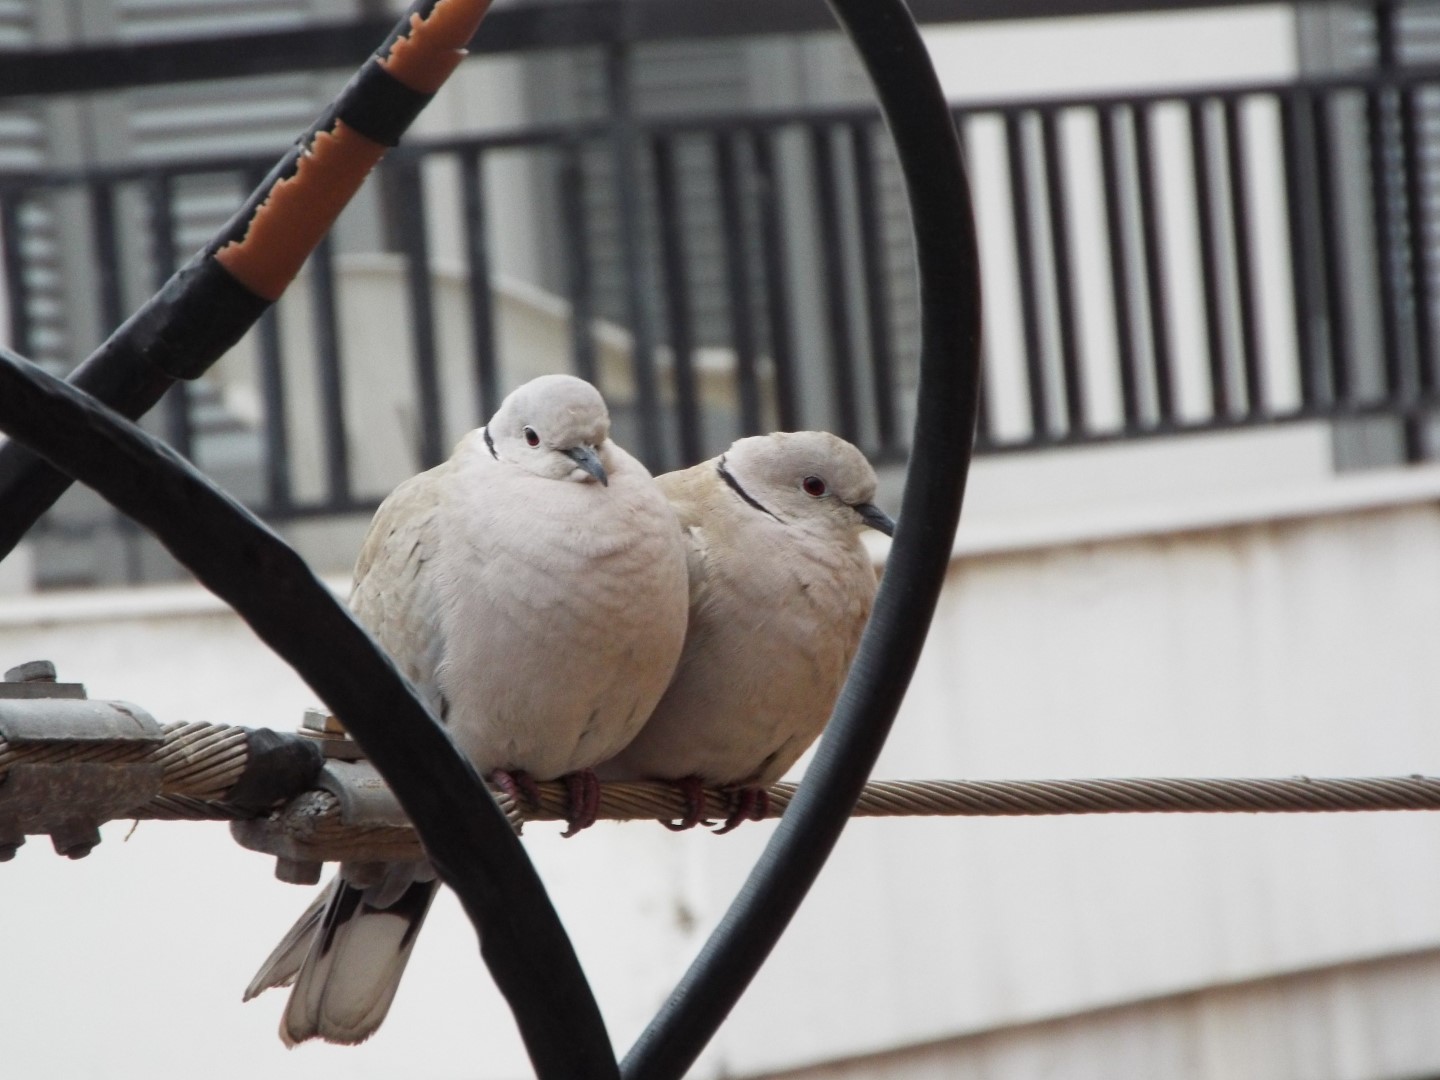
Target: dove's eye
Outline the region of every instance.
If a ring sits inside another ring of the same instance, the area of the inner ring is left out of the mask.
[[[827,492],[827,486],[824,480],[817,476],[812,475],[804,478],[801,485],[803,490],[809,495],[816,498],[824,496]]]
[[[538,446],[540,442],[540,438],[537,432],[532,428],[528,426],[523,429],[523,436],[528,446],[533,447]]]

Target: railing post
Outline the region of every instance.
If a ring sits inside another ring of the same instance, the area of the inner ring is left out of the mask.
[[[174,180],[169,174],[157,173],[150,176],[146,189],[151,231],[153,284],[157,294],[173,276],[176,266],[174,238]],[[187,382],[177,381],[169,390],[164,399],[164,416],[166,436],[171,446],[188,459],[193,455],[193,432],[190,414],[190,391]]]
[[[667,335],[672,365],[672,380],[681,464],[687,466],[698,462],[703,456],[701,394],[694,367],[695,336],[690,303],[690,285],[686,256],[681,200],[675,159],[676,151],[673,137],[664,134],[654,136],[651,145],[660,232],[660,261],[663,273],[668,327]]]
[[[459,163],[466,265],[468,271],[471,339],[474,352],[477,416],[486,419],[498,408],[502,397],[497,358],[495,314],[493,300],[489,233],[486,211],[487,204],[484,171],[485,160],[480,149],[471,147],[459,156]]]
[[[1411,198],[1423,197],[1423,187],[1410,174],[1421,167],[1421,157],[1411,144],[1413,99],[1391,81],[1401,68],[1397,2],[1393,0],[1376,0],[1374,7],[1374,31],[1379,84],[1366,94],[1372,198],[1377,249],[1383,339],[1385,399],[1397,411],[1406,461],[1417,461],[1424,456],[1423,440],[1416,402],[1421,381],[1417,360],[1417,346],[1425,340],[1429,314],[1416,300],[1426,292],[1419,283],[1428,271],[1423,248],[1407,236],[1408,228],[1423,227],[1423,216],[1408,205]]]
[[[605,88],[607,97],[622,271],[625,282],[633,355],[634,411],[639,447],[646,466],[658,473],[668,466],[670,459],[662,442],[655,370],[655,318],[653,298],[645,268],[647,261],[641,190],[642,179],[631,75],[631,45],[617,40],[605,48]]]
[[[407,296],[410,316],[417,410],[415,421],[419,462],[421,469],[430,469],[444,459],[443,419],[440,402],[438,347],[433,301],[427,219],[420,162],[416,157],[395,155],[392,165],[399,223],[398,239],[404,254]]]
[[[347,427],[344,404],[344,382],[341,341],[334,267],[332,239],[328,234],[316,247],[310,258],[312,323],[314,332],[327,484],[327,499],[331,504],[350,504],[352,494]]]
[[[570,306],[571,361],[573,374],[592,383],[599,383],[593,323],[593,281],[589,240],[584,204],[586,179],[581,147],[575,140],[568,140],[562,145],[559,172],[560,219],[565,249],[567,299]]]
[[[755,434],[763,430],[761,401],[758,382],[755,319],[739,156],[738,137],[734,132],[716,132],[714,147],[719,186],[719,207],[724,250],[725,286],[728,302],[731,347],[735,360],[735,379],[739,410],[739,435]]]
[[[0,250],[3,254],[4,283],[9,321],[9,337],[17,350],[33,354],[29,299],[24,260],[22,254],[22,228],[20,212],[24,196],[17,192],[0,192]]]

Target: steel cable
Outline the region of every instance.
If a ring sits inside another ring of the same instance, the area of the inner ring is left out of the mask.
[[[855,817],[1087,815],[1127,813],[1290,813],[1440,810],[1440,777],[1413,774],[1384,777],[1191,778],[1184,777],[1002,780],[891,780],[866,783],[851,815]],[[15,765],[72,762],[127,764],[160,761],[164,766],[161,794],[132,815],[143,819],[234,820],[284,812],[239,808],[224,801],[247,767],[249,728],[194,722],[165,725],[162,744],[96,745],[82,741],[35,744],[0,743],[0,783]],[[685,797],[676,786],[662,783],[614,783],[601,785],[600,820],[680,820],[686,813]],[[496,801],[516,828],[528,821],[565,821],[569,796],[563,782],[539,783],[539,806],[519,805],[504,792],[495,791]],[[305,800],[304,809],[329,836],[348,829],[339,820],[339,800],[327,791],[306,791],[286,805]],[[727,818],[736,805],[736,793],[723,789],[705,790],[705,817],[718,821]],[[779,818],[790,805],[799,785],[783,782],[768,789],[764,817]]]

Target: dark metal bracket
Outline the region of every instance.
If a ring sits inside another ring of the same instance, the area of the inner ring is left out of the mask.
[[[357,840],[353,831],[342,833],[321,832],[332,799],[339,804],[339,823],[350,830],[359,830],[365,861],[409,862],[425,858],[425,853],[416,838],[407,815],[376,768],[368,762],[331,759],[313,785],[323,794],[309,792],[264,818],[231,822],[231,836],[245,848],[276,856],[276,877],[294,884],[317,884],[325,862],[350,862],[356,858]]]

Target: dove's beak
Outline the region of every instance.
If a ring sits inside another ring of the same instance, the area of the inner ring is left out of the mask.
[[[879,531],[887,536],[894,536],[895,522],[883,510],[872,504],[866,503],[858,504],[853,507],[865,524]]]
[[[605,470],[596,452],[592,447],[581,445],[564,451],[577,465],[603,486],[608,486],[608,478]]]

